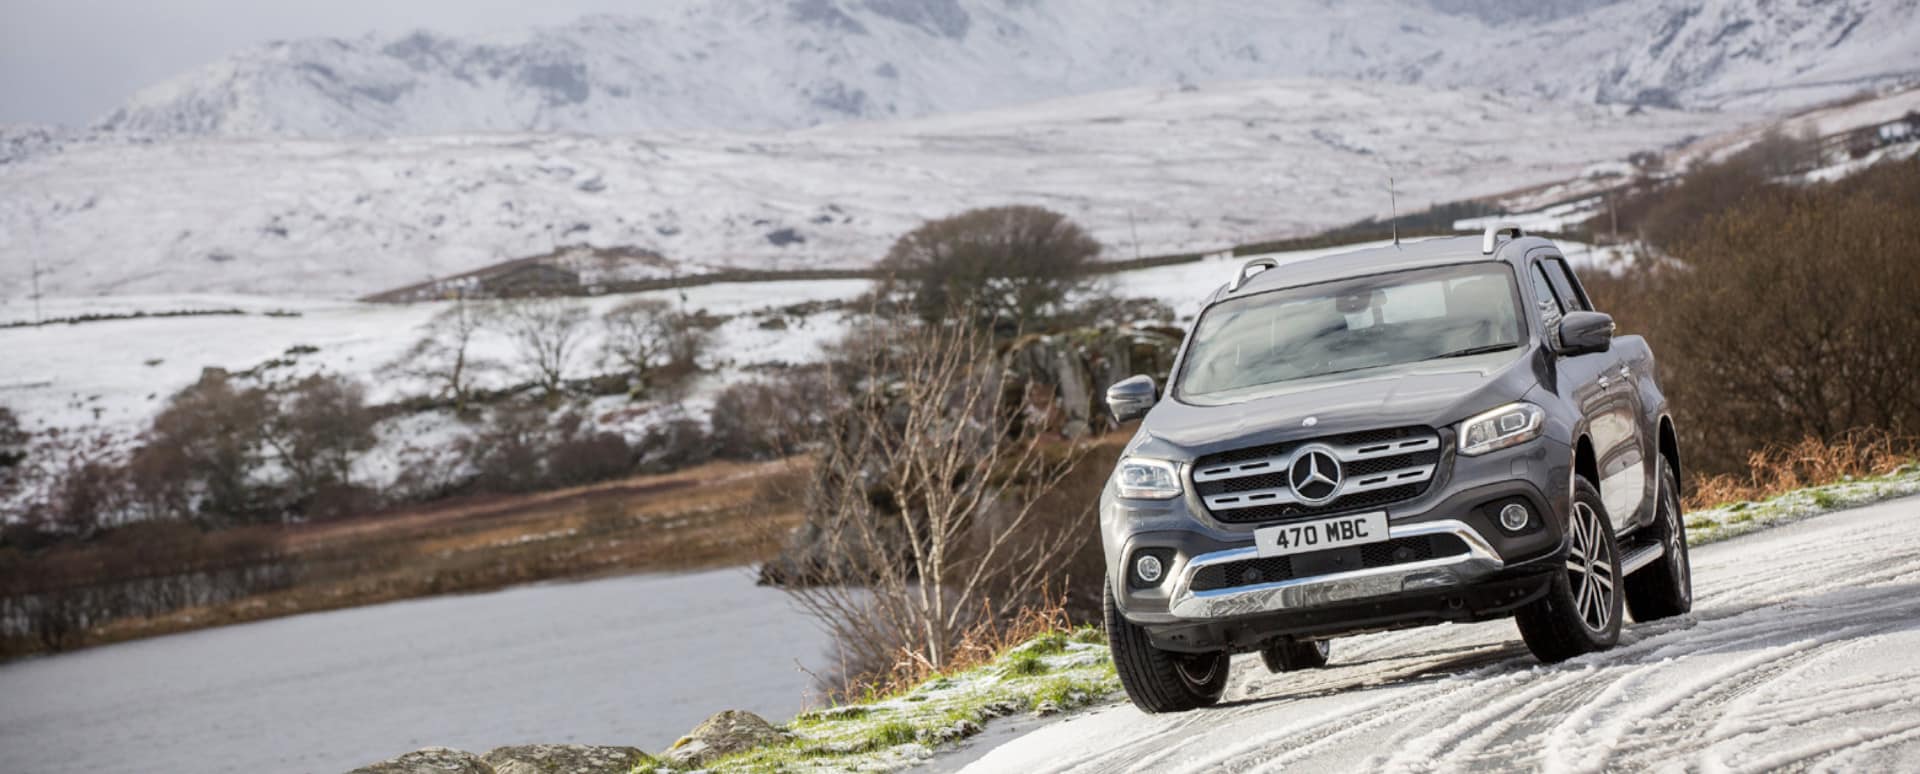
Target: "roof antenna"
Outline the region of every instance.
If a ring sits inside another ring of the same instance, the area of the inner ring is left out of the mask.
[[[1391,222],[1393,245],[1397,247],[1400,245],[1400,241],[1397,230],[1397,195],[1395,191],[1393,176],[1389,175],[1389,183]]]

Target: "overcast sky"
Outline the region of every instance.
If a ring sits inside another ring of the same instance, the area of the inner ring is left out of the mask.
[[[301,3],[287,0],[0,0],[0,122],[87,124],[111,111],[137,90],[247,46],[271,40],[318,36],[351,37],[369,32],[398,33],[421,28],[456,34],[511,31],[531,26],[564,23],[585,14],[643,7],[649,0],[310,0]]]

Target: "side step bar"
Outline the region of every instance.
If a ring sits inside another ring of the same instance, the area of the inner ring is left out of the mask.
[[[1664,555],[1664,544],[1658,542],[1640,547],[1625,553],[1621,560],[1622,574],[1629,575],[1641,569],[1659,559]]]

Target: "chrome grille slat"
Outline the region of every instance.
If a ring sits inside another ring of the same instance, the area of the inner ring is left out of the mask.
[[[1210,466],[1194,471],[1193,478],[1196,483],[1202,483],[1283,472],[1290,467],[1298,451],[1298,447],[1292,452],[1225,465]],[[1438,437],[1425,437],[1381,443],[1361,444],[1335,447],[1335,456],[1344,463],[1408,454],[1439,449]]]
[[[1344,479],[1331,502],[1335,503],[1349,495],[1392,487],[1425,482],[1431,480],[1436,465],[1422,465]],[[1203,497],[1203,501],[1210,510],[1232,510],[1252,507],[1287,504],[1297,502],[1290,488],[1269,488],[1240,491]]]

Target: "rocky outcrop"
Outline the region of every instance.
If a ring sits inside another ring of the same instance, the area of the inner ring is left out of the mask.
[[[697,767],[724,756],[784,741],[788,738],[787,734],[753,713],[735,710],[727,710],[714,715],[677,742],[663,757],[670,763],[681,766]]]
[[[560,744],[536,744],[496,748],[482,757],[495,774],[628,774],[638,767],[656,763],[652,757],[633,747]]]
[[[1008,371],[1024,391],[1019,408],[1029,423],[1037,423],[1048,431],[1074,439],[1113,428],[1104,395],[1107,387],[1134,374],[1149,374],[1164,383],[1182,336],[1176,329],[1164,328],[1101,327],[1079,329],[1056,334],[1028,335],[1014,341],[1004,355]]]
[[[495,769],[479,757],[467,752],[441,747],[429,747],[354,770],[349,774],[495,774]]]

